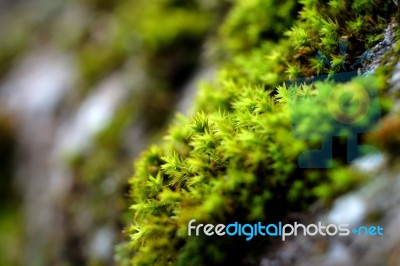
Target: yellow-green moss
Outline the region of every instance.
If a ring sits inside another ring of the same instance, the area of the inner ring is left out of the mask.
[[[277,13],[285,20],[282,24],[270,12],[283,2],[261,1],[235,1],[230,13],[221,29],[221,42],[230,54],[229,61],[224,63],[214,84],[202,86],[197,99],[196,114],[189,118],[180,117],[171,127],[165,141],[160,145],[149,148],[135,163],[135,173],[131,180],[132,213],[134,218],[127,230],[132,239],[119,254],[133,265],[256,265],[258,257],[268,243],[268,238],[258,238],[246,243],[242,238],[215,237],[188,237],[186,229],[189,220],[196,219],[198,223],[228,223],[234,221],[250,223],[258,221],[273,222],[283,218],[290,212],[303,211],[318,199],[328,200],[358,185],[364,177],[345,168],[327,171],[302,170],[297,167],[297,155],[316,144],[293,138],[288,105],[287,87],[283,86],[275,87],[287,79],[299,76],[347,70],[365,51],[382,38],[381,34],[395,12],[395,5],[391,1],[338,0],[322,1],[308,0],[298,1],[302,6],[298,18],[292,22],[288,17],[297,5],[292,1],[284,1],[284,14]],[[315,87],[297,86],[297,93],[302,94],[306,90],[314,90],[316,96],[323,88],[332,89],[333,83],[325,82]],[[316,112],[326,110],[326,105],[313,106]],[[340,47],[344,42],[347,47],[344,54]],[[381,84],[380,90],[385,90],[388,84]],[[329,132],[335,129],[328,126],[323,129]],[[279,27],[287,28],[286,37],[281,35],[285,30]],[[312,133],[313,127],[303,129]],[[359,81],[353,81],[347,85],[352,86]],[[276,28],[279,34],[272,34]],[[336,164],[341,165],[340,159]]]

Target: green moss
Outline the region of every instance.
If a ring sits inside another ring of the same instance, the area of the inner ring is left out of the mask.
[[[330,69],[336,72],[354,70],[361,66],[354,66],[354,64],[360,56],[378,42],[383,39],[383,31],[386,24],[390,21],[391,15],[397,9],[392,1],[380,1],[372,0],[358,1],[332,0],[323,2],[319,1],[299,1],[304,5],[302,9],[299,13],[299,18],[291,30],[286,32],[290,42],[294,47],[290,58],[296,58],[295,62],[288,61],[289,66],[300,64],[301,71],[297,76],[316,74],[323,72],[328,72]],[[316,57],[317,53],[323,54],[329,62],[325,63],[326,70],[320,63],[312,59]]]
[[[131,265],[254,265],[270,239],[259,238],[246,242],[243,238],[187,237],[187,223],[193,218],[199,223],[228,223],[236,221],[250,223],[260,221],[267,223],[282,219],[291,212],[305,211],[316,200],[332,201],[334,197],[351,189],[363,182],[364,177],[343,167],[339,157],[336,163],[339,169],[323,171],[298,169],[297,156],[303,151],[316,147],[316,142],[294,139],[289,108],[289,90],[294,91],[297,97],[318,97],[317,105],[312,106],[302,105],[299,114],[312,112],[314,121],[303,115],[296,118],[303,132],[332,135],[336,129],[329,124],[324,123],[328,110],[322,100],[335,85],[331,82],[323,82],[309,86],[277,86],[288,78],[311,74],[346,70],[367,49],[378,40],[371,37],[381,33],[391,16],[394,9],[391,1],[325,1],[303,0],[298,19],[292,23],[288,18],[296,4],[286,0],[284,5],[290,6],[283,17],[288,19],[282,27],[287,28],[286,37],[282,35],[285,30],[278,27],[279,36],[268,37],[261,33],[273,31],[271,10],[279,5],[272,1],[236,1],[222,28],[220,38],[227,51],[232,53],[230,61],[224,63],[215,83],[202,86],[197,99],[196,114],[189,118],[180,117],[171,127],[164,142],[145,151],[135,163],[135,173],[131,180],[132,213],[134,217],[127,231],[132,241],[124,247],[124,256],[132,256]],[[344,85],[351,87],[357,84],[371,84],[371,77],[352,81]],[[381,91],[387,89],[387,84],[379,83]],[[315,128],[315,121],[321,123],[321,127]],[[345,55],[340,49],[346,45]],[[378,70],[378,80],[382,77]]]
[[[239,90],[233,84],[229,85],[221,86],[223,95],[230,95],[225,101],[226,108],[206,114],[202,112],[187,120],[183,120],[172,126],[166,143],[161,147],[154,147],[145,153],[135,164],[136,173],[132,180],[132,196],[134,203],[132,207],[136,221],[129,229],[136,252],[133,258],[133,265],[165,265],[170,261],[190,265],[216,265],[228,263],[232,260],[244,262],[250,256],[255,256],[250,251],[265,240],[255,240],[244,245],[242,239],[212,238],[187,238],[186,224],[192,219],[196,219],[200,223],[228,223],[234,221],[245,221],[249,223],[261,220],[271,222],[284,217],[287,213],[303,210],[318,197],[327,201],[336,195],[344,192],[358,184],[363,178],[355,179],[351,172],[316,172],[312,174],[297,169],[297,158],[300,152],[313,147],[313,142],[309,143],[293,139],[290,121],[286,88],[281,88],[275,97],[260,87],[243,87]],[[329,115],[324,104],[310,107],[317,116],[312,118],[324,122],[324,114]],[[314,132],[314,123],[307,125],[308,117],[304,117],[299,122],[305,132]],[[204,257],[197,247],[210,247],[210,254]],[[329,134],[335,130],[328,124],[319,128]],[[327,83],[319,85],[325,88],[334,84]],[[235,257],[230,253],[230,249],[235,249]],[[207,103],[213,105],[212,99],[208,99]],[[325,98],[324,92],[319,96]]]

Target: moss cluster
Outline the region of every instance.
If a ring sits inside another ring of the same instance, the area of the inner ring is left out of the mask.
[[[371,48],[375,44],[383,38],[383,32],[386,24],[390,21],[392,12],[397,9],[395,5],[392,1],[377,1],[373,0],[361,1],[331,0],[327,1],[302,0],[303,7],[299,14],[299,19],[286,34],[293,48],[290,58],[296,59],[289,63],[286,72],[290,78],[297,77],[303,75],[309,76],[326,72],[335,72],[353,70],[361,67],[361,62],[364,52]]]
[[[136,173],[132,180],[133,209],[136,222],[129,229],[132,239],[132,245],[137,248],[133,258],[133,265],[165,265],[171,262],[181,265],[218,265],[237,262],[252,264],[256,262],[257,246],[266,240],[253,240],[249,244],[242,239],[187,237],[186,225],[191,219],[195,219],[200,223],[227,223],[235,221],[248,222],[266,221],[271,222],[284,218],[286,214],[306,209],[316,198],[329,199],[353,187],[362,180],[362,176],[343,170],[326,173],[321,171],[301,171],[297,167],[297,157],[301,151],[311,148],[313,144],[293,139],[285,88],[281,88],[276,96],[271,97],[270,92],[258,87],[244,87],[240,90],[232,83],[224,85],[220,95],[225,95],[226,99],[208,99],[208,106],[219,106],[219,110],[208,113],[201,112],[188,120],[181,118],[180,122],[171,127],[166,143],[161,147],[153,147],[143,154],[136,164]],[[323,105],[310,107],[317,111],[326,111]],[[333,131],[327,124],[324,130]],[[247,262],[251,257],[255,260]]]
[[[383,38],[383,32],[385,27],[390,21],[398,7],[391,1],[351,1],[341,0],[319,1],[310,0],[277,2],[268,0],[256,0],[254,1],[235,1],[221,28],[218,43],[221,48],[223,57],[223,73],[228,72],[226,79],[232,79],[236,83],[245,85],[252,84],[274,87],[285,80],[326,73],[332,74],[337,72],[355,70],[362,67],[369,49]]]
[[[195,115],[190,118],[179,117],[177,122],[171,126],[165,141],[160,145],[149,148],[135,163],[135,174],[131,180],[132,213],[134,217],[127,231],[133,240],[125,246],[125,259],[132,255],[131,265],[252,265],[258,263],[257,258],[269,239],[254,239],[249,243],[240,238],[188,237],[186,229],[189,220],[196,219],[198,223],[229,223],[235,221],[251,223],[257,221],[271,222],[285,218],[288,213],[304,210],[317,199],[330,199],[360,183],[364,177],[345,168],[330,171],[302,170],[297,167],[297,157],[300,152],[313,147],[314,143],[293,139],[288,106],[288,89],[284,86],[275,87],[282,81],[299,76],[346,70],[372,45],[383,38],[381,34],[395,12],[394,4],[390,1],[336,0],[324,1],[304,0],[298,2],[286,1],[282,4],[274,1],[257,0],[251,1],[236,1],[221,28],[221,44],[230,53],[230,62],[224,63],[215,84],[202,86],[198,98]],[[300,95],[310,94],[323,96],[323,88],[333,89],[334,83],[325,82],[311,86],[292,87]],[[298,8],[299,3],[301,7],[298,20],[290,21],[291,13]],[[317,115],[327,110],[325,104],[312,107]],[[313,132],[313,128],[303,121],[299,121],[305,131]],[[346,85],[365,84],[371,81],[359,79]],[[328,125],[322,129],[328,132],[336,130]],[[386,85],[381,84],[380,90],[384,90]],[[276,8],[279,12],[269,13]]]

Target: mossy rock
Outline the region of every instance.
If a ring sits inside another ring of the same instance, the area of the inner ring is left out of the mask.
[[[258,265],[258,259],[271,242],[269,238],[258,238],[247,241],[239,237],[188,237],[187,224],[193,218],[198,223],[225,224],[233,222],[252,223],[259,221],[265,223],[285,220],[292,212],[306,212],[311,205],[319,200],[330,202],[334,197],[351,189],[363,182],[364,176],[346,167],[341,157],[336,159],[334,168],[329,170],[299,169],[297,160],[300,153],[316,146],[315,142],[295,139],[293,135],[288,94],[290,89],[300,96],[310,93],[313,97],[324,97],[325,90],[334,90],[336,85],[331,81],[323,81],[310,86],[304,85],[286,87],[284,81],[301,76],[327,74],[334,79],[335,73],[362,68],[362,54],[383,39],[384,28],[398,15],[396,5],[392,1],[336,0],[324,1],[304,0],[297,3],[284,1],[290,7],[280,16],[286,19],[300,5],[299,14],[296,20],[287,19],[282,25],[287,28],[269,37],[261,32],[274,29],[271,25],[262,25],[249,40],[241,40],[250,33],[234,31],[235,25],[244,25],[245,30],[260,27],[258,19],[274,22],[270,18],[270,10],[262,9],[266,4],[273,8],[281,4],[274,1],[235,1],[227,20],[222,26],[220,35],[222,47],[231,53],[231,60],[223,63],[217,79],[214,84],[203,85],[200,89],[194,115],[188,118],[179,116],[175,123],[171,126],[164,142],[145,151],[135,163],[135,174],[130,180],[132,201],[131,212],[134,218],[126,231],[131,237],[131,242],[121,245],[119,255],[126,263],[134,265]],[[376,81],[380,97],[388,87],[387,83],[378,82],[384,75],[379,69],[376,76],[351,81],[342,86],[352,87]],[[313,112],[322,119],[326,113],[327,105],[321,104],[313,107]],[[252,13],[246,13],[250,4],[260,5],[255,22],[251,19]],[[299,123],[303,125],[306,133],[316,131],[314,123],[309,125],[300,119]],[[322,130],[333,135],[336,129],[328,125]]]

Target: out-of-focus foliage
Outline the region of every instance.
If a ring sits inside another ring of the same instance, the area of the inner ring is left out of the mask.
[[[222,59],[223,69],[229,73],[229,78],[244,85],[249,83],[261,85],[274,85],[281,81],[280,73],[286,68],[285,63],[287,59],[283,58],[281,52],[287,49],[287,45],[282,39],[284,33],[290,26],[296,17],[300,5],[295,1],[254,0],[248,1],[236,0],[233,4],[219,30],[219,38],[214,41],[219,48]]]
[[[279,40],[290,25],[297,14],[298,3],[294,0],[290,1],[264,0],[252,0],[248,1],[240,0],[236,0],[233,5],[224,21],[223,25],[220,29],[222,45],[225,51],[229,52],[233,55],[239,52],[248,51],[260,46],[262,43],[264,46],[266,41],[271,42],[271,48],[273,47],[273,43]]]
[[[0,265],[8,265],[20,262],[18,254],[22,245],[21,238],[23,228],[20,222],[22,218],[21,212],[18,208],[18,204],[20,203],[20,198],[15,190],[15,182],[13,182],[12,178],[15,156],[15,130],[12,121],[0,114]]]
[[[143,141],[162,130],[177,99],[177,94],[199,63],[200,52],[206,36],[212,33],[212,27],[219,15],[218,6],[208,6],[199,1],[156,0],[158,1],[123,1],[116,3],[113,7],[105,8],[106,3],[93,4],[101,10],[99,17],[94,19],[93,25],[95,29],[88,32],[84,37],[78,51],[78,58],[84,87],[88,86],[116,69],[125,67],[133,62],[137,65],[133,70],[140,68],[144,77],[140,84],[135,84],[140,90],[135,91],[118,109],[112,122],[96,136],[95,145],[89,152],[75,155],[71,161],[75,179],[69,202],[73,203],[66,206],[67,213],[83,213],[85,209],[91,209],[95,223],[119,228],[122,220],[133,218],[129,215],[124,219],[122,212],[128,208],[122,196],[126,195],[125,178],[131,174],[131,153],[124,138],[132,126],[143,125],[146,136],[135,140]],[[82,235],[82,233],[71,228],[70,235]],[[79,217],[71,216],[71,223],[77,223]],[[94,258],[89,258],[91,263],[102,263]],[[130,145],[142,146],[138,142]],[[79,262],[78,258],[70,258]]]
[[[123,1],[113,6],[113,14],[104,10],[104,15],[94,20],[93,25],[95,29],[87,35],[80,53],[80,59],[83,76],[90,82],[104,75],[104,72],[116,68],[125,62],[126,57],[134,55],[144,58],[144,65],[157,77],[179,80],[179,75],[183,75],[194,67],[198,49],[209,28],[213,25],[215,18],[211,12],[219,13],[216,9],[200,4],[203,2],[194,0],[186,1],[158,0],[154,1],[140,1]]]

